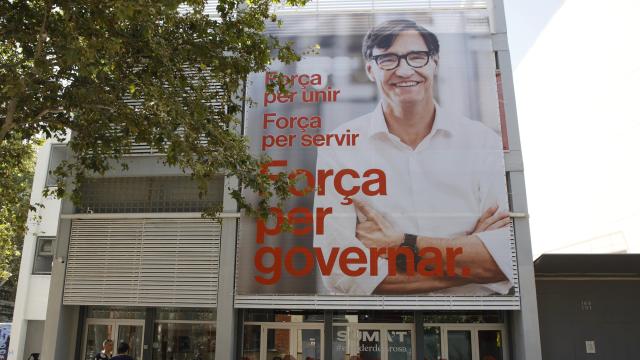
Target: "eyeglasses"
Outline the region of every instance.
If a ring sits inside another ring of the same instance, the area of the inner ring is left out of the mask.
[[[429,62],[431,56],[429,51],[412,51],[403,55],[399,55],[394,53],[388,53],[377,55],[371,57],[381,70],[393,70],[399,66],[401,59],[405,59],[408,65],[414,68],[420,68],[426,66]]]

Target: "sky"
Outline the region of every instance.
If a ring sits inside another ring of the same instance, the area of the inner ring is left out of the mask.
[[[640,24],[637,20],[640,4],[639,0],[504,0],[514,77],[518,117],[523,154],[534,258],[545,252],[611,252],[615,251],[640,252],[640,45]]]

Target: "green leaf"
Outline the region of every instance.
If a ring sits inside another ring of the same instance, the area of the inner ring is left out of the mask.
[[[0,152],[0,191],[3,207],[0,223],[0,235],[14,240],[4,242],[2,254],[19,254],[24,227],[14,225],[24,223],[29,207],[30,180],[32,175],[25,166],[32,166],[34,142],[40,138],[65,139],[71,131],[69,144],[74,157],[54,170],[58,185],[50,193],[77,201],[79,185],[70,192],[65,188],[69,182],[78,185],[89,175],[103,174],[114,166],[125,169],[123,157],[130,149],[132,138],[137,142],[150,144],[166,156],[164,162],[192,175],[205,194],[207,179],[220,174],[237,177],[242,185],[234,194],[241,208],[254,215],[267,216],[269,205],[287,198],[288,179],[280,177],[275,183],[259,172],[263,160],[250,155],[246,139],[233,130],[243,108],[242,102],[251,103],[251,99],[238,98],[250,73],[264,71],[273,59],[272,54],[285,63],[300,59],[290,44],[283,44],[263,34],[266,22],[283,23],[269,9],[278,0],[252,0],[248,3],[235,0],[219,0],[217,7],[220,17],[215,19],[203,13],[204,1],[99,1],[79,0],[58,2],[26,1],[0,1]],[[244,189],[265,195],[258,205],[249,204],[242,196]],[[286,0],[287,5],[304,5],[307,0]],[[12,256],[2,256],[1,265],[16,259]],[[180,5],[190,6],[190,11],[177,11]],[[12,272],[2,265],[0,271]]]

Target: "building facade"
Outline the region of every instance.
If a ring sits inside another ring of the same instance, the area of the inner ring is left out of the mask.
[[[316,107],[324,119],[338,118],[343,113],[364,114],[378,98],[364,71],[350,73],[342,67],[362,70],[362,60],[353,60],[368,29],[377,22],[408,17],[435,30],[443,45],[440,55],[439,102],[442,107],[473,109],[473,114],[495,120],[495,132],[502,135],[500,157],[511,222],[505,243],[506,258],[493,257],[510,284],[504,291],[429,294],[402,292],[385,295],[333,286],[319,265],[302,269],[296,259],[307,254],[303,247],[291,255],[291,265],[282,265],[286,273],[274,281],[275,252],[265,259],[256,235],[262,228],[267,245],[280,241],[271,224],[242,216],[228,191],[237,185],[234,179],[221,177],[210,182],[207,196],[200,198],[196,186],[178,169],[161,166],[162,155],[141,144],[127,158],[128,172],[114,170],[83,183],[81,204],[38,197],[44,187],[52,184],[46,173],[67,155],[64,144],[47,144],[39,153],[32,200],[45,202],[41,220],[32,222],[25,242],[8,359],[26,359],[33,353],[41,353],[41,359],[92,359],[105,339],[129,343],[133,359],[409,359],[541,359],[537,309],[519,137],[502,1],[324,1],[313,1],[303,10],[280,9],[288,29],[271,29],[273,34],[289,40],[299,29],[306,28],[298,43],[321,45],[313,64],[302,62],[296,69],[279,68],[283,74],[315,74],[330,81],[334,91],[339,88],[346,99],[335,107]],[[266,119],[268,100],[265,94],[263,107],[245,112],[245,131],[257,153],[272,134],[256,135],[250,121],[257,116]],[[464,94],[458,92],[456,76],[466,58],[455,59],[458,50],[471,55],[473,87]],[[316,244],[323,244],[317,225],[313,233],[297,239],[314,253]],[[202,219],[201,212],[214,204],[224,207],[219,220]],[[299,195],[308,210],[314,208],[313,193]],[[414,66],[420,57],[408,59],[406,53],[397,66]],[[354,277],[352,289],[364,289],[365,278]],[[249,96],[260,99],[264,89],[248,87]],[[269,155],[294,160],[284,152]],[[318,82],[315,92],[329,91]],[[436,56],[430,47],[427,62]]]
[[[640,259],[638,254],[544,254],[535,260],[536,282],[538,293],[542,352],[544,359],[635,359],[640,350],[640,346],[636,340],[638,333],[635,327],[640,315],[635,305],[640,289],[638,281]]]

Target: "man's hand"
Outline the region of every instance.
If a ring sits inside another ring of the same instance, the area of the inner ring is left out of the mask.
[[[467,233],[469,235],[475,234],[481,232],[493,230],[501,228],[508,225],[510,223],[509,212],[498,212],[498,206],[492,206],[485,211],[480,217],[477,221],[473,230]]]
[[[381,214],[362,201],[354,199],[354,203],[356,210],[366,217],[366,221],[359,221],[356,227],[356,237],[368,248],[394,248],[400,246],[404,239],[404,234],[397,231],[389,221]]]

